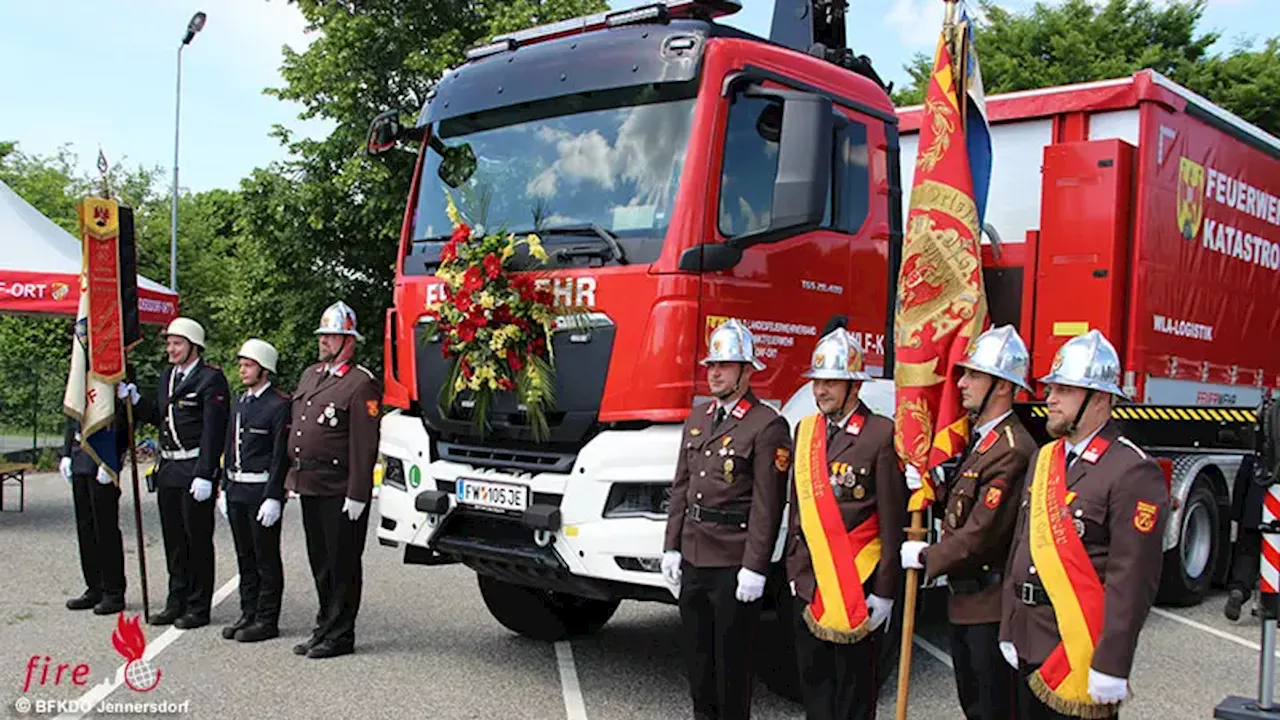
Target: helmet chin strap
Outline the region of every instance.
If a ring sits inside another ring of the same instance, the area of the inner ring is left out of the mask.
[[[728,391],[715,397],[722,401],[737,394],[741,389],[741,385],[744,373],[744,365],[740,363],[736,365],[738,366],[737,376],[733,384]]]
[[[1067,429],[1067,435],[1073,434],[1078,431],[1079,422],[1081,421],[1091,399],[1095,392],[1093,389],[1088,389],[1085,398],[1077,412],[1075,417]]]
[[[974,416],[975,420],[981,417],[985,410],[994,392],[995,386],[1000,381],[992,376],[992,381],[984,395],[984,396],[979,408]]]

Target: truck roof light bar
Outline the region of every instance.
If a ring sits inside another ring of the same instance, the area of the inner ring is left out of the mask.
[[[468,61],[474,61],[485,57],[515,50],[519,43],[513,38],[507,37],[499,39],[487,44],[478,46],[468,50],[465,56]]]
[[[605,25],[611,28],[626,25],[654,22],[664,24],[670,23],[670,11],[666,3],[656,3],[654,4],[633,9],[614,12],[605,17]]]
[[[661,13],[661,10],[654,10],[655,5],[664,7],[667,19],[661,20],[666,23],[669,19],[690,18],[714,19],[737,13],[742,7],[740,0],[665,0],[660,3],[653,3],[647,6],[625,10],[604,12],[588,15],[517,31],[498,36],[494,41],[513,40],[520,45],[544,41],[607,27],[645,22],[645,13]],[[633,13],[640,13],[639,19],[626,17]],[[616,18],[611,22],[610,17]]]

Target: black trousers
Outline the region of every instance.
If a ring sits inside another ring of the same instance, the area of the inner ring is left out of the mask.
[[[857,643],[847,644],[828,642],[815,637],[804,620],[803,614],[807,604],[798,597],[792,599],[795,643],[802,694],[807,720],[860,720],[874,718],[878,699],[878,680],[876,676],[877,645],[880,640],[880,631],[872,633]]]
[[[362,558],[371,508],[367,507],[357,521],[352,522],[342,510],[345,498],[341,496],[302,496],[301,504],[308,557],[314,578],[319,602],[314,638],[340,645],[353,645],[355,624],[361,600],[362,584]]]
[[[186,487],[159,487],[157,492],[164,545],[169,578],[165,609],[182,611],[191,615],[208,617],[211,605],[214,579],[214,553],[213,534],[215,503],[212,495],[203,502],[196,502]]]
[[[695,716],[699,720],[745,720],[750,717],[752,693],[752,643],[763,606],[763,599],[743,604],[736,597],[738,567],[714,568],[698,568],[685,561],[682,565],[682,577],[678,602],[682,623],[683,645]]]
[[[281,533],[282,517],[270,527],[264,527],[256,518],[260,504],[229,502],[227,506],[228,520],[231,528],[238,564],[241,612],[244,617],[273,626],[278,624],[283,586],[283,569],[281,555]]]
[[[122,491],[114,484],[101,484],[96,481],[96,475],[75,474],[72,479],[73,501],[81,567],[87,590],[92,595],[123,597],[126,587],[124,571],[124,555],[122,534],[119,527],[119,501]]]
[[[1034,693],[1027,682],[1028,677],[1040,666],[1031,666],[1021,663],[1018,673],[1019,679],[1017,692],[1018,702],[1018,720],[1078,720],[1072,716],[1060,713],[1046,706]],[[1116,713],[1108,718],[1118,718],[1120,714]]]
[[[959,699],[966,718],[970,720],[1012,720],[1016,703],[1015,687],[1018,672],[1008,664],[999,648],[999,622],[990,624],[952,625],[951,650]]]
[[[1261,533],[1255,530],[1246,530],[1242,529],[1239,534],[1234,549],[1234,555],[1231,572],[1228,582],[1228,589],[1240,589],[1248,596],[1258,585],[1260,569]]]

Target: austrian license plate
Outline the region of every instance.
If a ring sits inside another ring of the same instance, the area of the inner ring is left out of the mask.
[[[523,512],[529,506],[529,488],[525,486],[497,483],[459,478],[456,485],[456,497],[459,503],[497,510]]]

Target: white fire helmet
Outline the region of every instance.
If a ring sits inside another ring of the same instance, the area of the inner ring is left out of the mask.
[[[860,381],[873,379],[863,369],[864,357],[858,342],[845,328],[836,328],[818,341],[811,356],[810,369],[803,373],[805,378]]]
[[[755,357],[754,348],[754,339],[752,334],[738,319],[729,319],[710,334],[708,355],[701,360],[700,364],[704,366],[714,362],[730,362],[749,363],[757,370],[764,370],[766,366]]]
[[[1121,363],[1115,348],[1098,330],[1094,329],[1068,340],[1056,353],[1049,374],[1039,379],[1040,383],[1074,386],[1112,394],[1128,400],[1127,394],[1120,388]]]
[[[363,338],[357,331],[356,315],[353,309],[340,300],[327,308],[322,315],[319,327],[315,331],[316,335],[332,334],[353,336],[358,340]]]
[[[167,337],[172,335],[182,337],[186,339],[193,344],[202,348],[205,346],[205,332],[202,326],[194,320],[183,317],[177,317],[169,323],[163,335]]]
[[[1029,353],[1024,343],[1012,326],[1007,324],[990,329],[978,336],[970,353],[958,365],[1006,380],[1026,390],[1032,392],[1027,380],[1029,364]]]
[[[256,338],[252,338],[245,341],[238,353],[237,358],[246,358],[254,361],[271,373],[275,373],[277,368],[278,352],[271,344]]]

